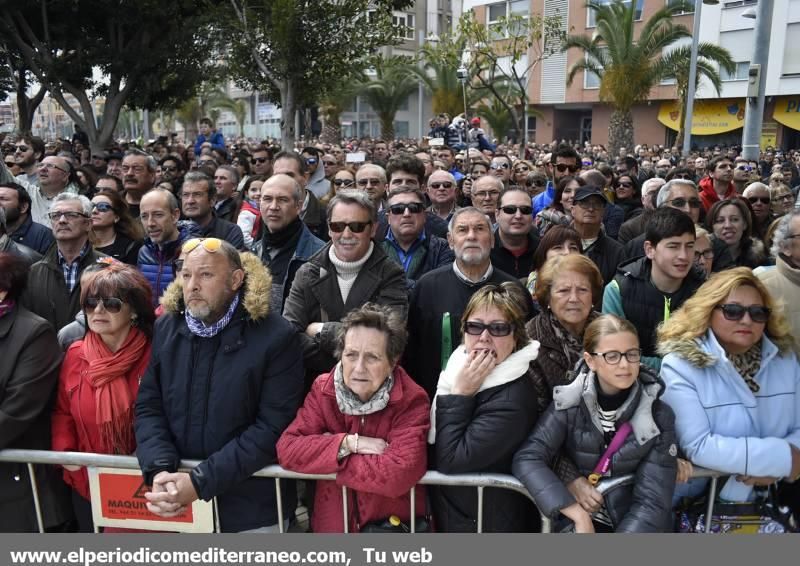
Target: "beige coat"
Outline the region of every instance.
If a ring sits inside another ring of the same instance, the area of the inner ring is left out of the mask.
[[[780,257],[778,256],[775,267],[756,271],[757,275],[780,305],[783,313],[789,322],[798,348],[800,348],[800,269],[793,268]]]

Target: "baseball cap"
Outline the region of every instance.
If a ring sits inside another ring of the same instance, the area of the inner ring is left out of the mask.
[[[480,125],[480,119],[476,117],[475,117],[469,122],[473,125],[478,126]]]
[[[573,198],[573,202],[578,202],[586,199],[590,197],[595,196],[602,198],[608,204],[608,200],[602,189],[592,185],[589,185],[578,188]]]

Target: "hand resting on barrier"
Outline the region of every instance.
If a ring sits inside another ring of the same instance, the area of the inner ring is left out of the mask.
[[[593,486],[589,482],[586,477],[578,477],[567,485],[567,489],[584,511],[588,513],[593,513],[599,510],[604,500],[602,494]]]
[[[145,493],[145,497],[148,501],[147,506],[148,510],[157,515],[164,518],[170,518],[178,515],[185,511],[186,506],[197,500],[198,496],[188,473],[182,472],[175,473],[161,472],[154,477],[152,491]]]
[[[677,470],[676,483],[687,483],[691,478],[693,474],[693,467],[691,463],[687,460],[681,458],[677,458]]]

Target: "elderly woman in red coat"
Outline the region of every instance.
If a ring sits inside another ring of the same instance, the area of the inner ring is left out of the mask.
[[[284,432],[277,445],[278,459],[282,466],[295,472],[321,474],[337,473],[336,481],[318,481],[311,523],[314,532],[344,532],[341,485],[348,488],[349,532],[371,531],[395,515],[408,528],[410,517],[410,490],[427,471],[426,443],[430,408],[427,395],[397,363],[405,345],[406,335],[402,318],[389,308],[368,304],[344,318],[340,331],[339,362],[332,371],[317,378],[292,424]],[[420,486],[416,491],[417,515],[423,514],[425,507],[424,491]]]

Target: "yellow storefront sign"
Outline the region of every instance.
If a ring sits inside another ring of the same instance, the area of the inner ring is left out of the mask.
[[[773,113],[773,119],[783,125],[795,130],[800,130],[800,94],[796,95],[778,97],[776,101]]]
[[[743,99],[719,99],[715,100],[695,100],[694,110],[692,118],[692,135],[713,135],[727,132],[744,127],[745,104]],[[677,131],[681,125],[682,119],[680,115],[679,105],[677,101],[661,103],[658,120],[667,127]]]

